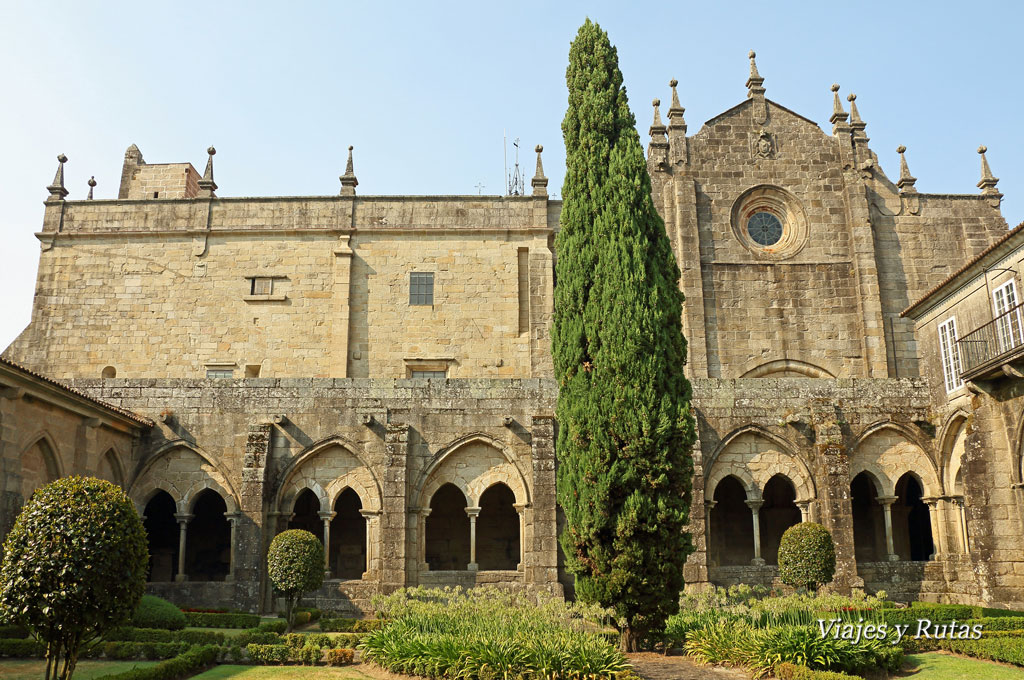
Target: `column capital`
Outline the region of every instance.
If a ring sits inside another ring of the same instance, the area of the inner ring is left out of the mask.
[[[530,503],[514,503],[513,506],[518,514],[522,515],[529,506],[530,508]]]
[[[876,502],[881,505],[886,506],[891,506],[894,502],[898,500],[898,496],[876,496]]]
[[[194,518],[194,515],[190,513],[174,513],[175,518],[179,524],[187,524],[190,520]]]
[[[752,500],[746,500],[745,503],[752,511],[756,512],[763,506],[764,502],[762,499],[756,499]]]
[[[241,511],[233,511],[229,512],[225,512],[224,515],[229,522],[234,523],[241,519],[242,515]]]
[[[940,498],[936,496],[930,496],[928,497],[921,497],[922,502],[930,507],[935,508]]]
[[[476,506],[471,507],[466,507],[465,510],[466,514],[471,518],[476,518],[480,513],[483,508]]]
[[[374,510],[360,509],[359,512],[361,516],[368,520],[370,520],[380,515],[382,511],[378,510]]]
[[[704,503],[706,509],[709,510],[713,509],[717,503],[717,501],[713,500],[705,500]]]
[[[411,511],[425,518],[431,514],[432,508],[424,506],[424,507],[413,508]]]
[[[337,513],[330,511],[321,511],[317,514],[322,520],[326,522],[331,521],[335,517]]]

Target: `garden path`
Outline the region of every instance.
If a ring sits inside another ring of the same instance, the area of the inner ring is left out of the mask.
[[[685,656],[667,656],[657,653],[646,652],[627,655],[635,670],[644,680],[749,680],[749,675],[739,669],[705,666],[698,665]]]

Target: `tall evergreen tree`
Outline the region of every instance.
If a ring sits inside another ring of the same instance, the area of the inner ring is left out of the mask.
[[[570,100],[562,126],[566,148],[566,168],[557,255],[552,354],[560,391],[557,406],[558,499],[568,522],[561,538],[568,568],[575,573],[578,596],[615,609],[624,651],[634,651],[638,641],[677,611],[684,561],[692,548],[684,527],[688,520],[693,469],[691,454],[695,428],[690,408],[691,388],[683,373],[687,347],[681,329],[680,275],[663,222],[654,206],[644,156],[617,63],[617,53],[605,32],[588,18],[571,45],[566,76]]]

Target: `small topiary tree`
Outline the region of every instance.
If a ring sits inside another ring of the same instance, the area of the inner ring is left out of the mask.
[[[835,548],[830,532],[819,523],[805,522],[793,526],[786,530],[781,539],[778,554],[779,573],[782,582],[795,588],[804,588],[812,592],[832,580],[835,572],[836,560]]]
[[[319,588],[323,582],[325,563],[324,545],[311,533],[304,530],[289,530],[277,535],[272,541],[268,555],[268,571],[273,584],[285,599],[286,608],[287,632],[291,632],[294,626],[295,610],[304,594]]]
[[[84,645],[126,621],[138,605],[144,589],[149,556],[145,529],[132,503],[120,488],[104,480],[75,476],[60,479],[36,491],[23,508],[5,542],[3,563],[0,569],[0,618],[28,627],[46,649],[46,679],[68,680],[75,670],[79,651]]]

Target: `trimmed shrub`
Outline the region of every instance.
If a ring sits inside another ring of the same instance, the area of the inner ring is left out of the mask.
[[[321,618],[322,614],[321,610],[317,608],[297,608],[296,611],[299,612],[308,612],[310,616],[310,621],[317,621]]]
[[[384,622],[378,619],[336,618],[322,618],[319,622],[320,629],[325,632],[371,632],[380,629]]]
[[[83,643],[125,622],[136,608],[144,591],[148,559],[146,532],[133,504],[121,488],[107,481],[87,477],[71,476],[56,480],[37,490],[23,507],[4,543],[3,562],[0,572],[0,617],[9,623],[27,626],[38,640],[47,643],[47,658],[52,664],[66,663],[61,677],[71,678]]]
[[[775,672],[776,677],[780,680],[861,680],[860,676],[849,675],[844,673],[809,669],[805,666],[796,665],[791,663],[781,663],[776,667]]]
[[[249,644],[246,648],[250,658],[255,663],[266,665],[271,664],[279,664],[287,662],[290,658],[291,650],[287,645],[279,644],[271,644],[267,645],[255,644]]]
[[[189,626],[198,627],[245,629],[259,626],[261,620],[260,616],[255,614],[238,613],[183,612]]]
[[[0,639],[0,657],[40,657],[44,655],[45,649],[44,645],[32,639]]]
[[[1024,638],[1018,637],[996,637],[994,638],[983,638],[979,640],[943,640],[937,641],[943,649],[959,654],[1021,666],[1024,666]]]
[[[295,624],[295,610],[304,594],[319,588],[323,582],[325,558],[323,545],[311,532],[295,529],[285,531],[275,536],[271,543],[268,554],[268,573],[276,589],[284,596],[286,607],[285,611],[288,624],[287,630],[291,631]]]
[[[23,639],[29,637],[29,631],[27,627],[15,625],[0,625],[0,639]]]
[[[145,628],[138,628],[127,626],[123,626],[111,630],[104,636],[104,640],[109,641],[152,642],[174,642],[178,640],[178,632],[163,629]]]
[[[256,628],[245,631],[231,639],[232,643],[245,648],[248,644],[281,644],[281,639],[279,634],[271,631],[262,631]]]
[[[184,613],[177,607],[168,601],[152,595],[143,595],[131,618],[131,626],[138,628],[159,628],[169,630],[179,630],[185,628],[188,622]]]
[[[1024,630],[1024,617],[986,617],[966,621],[966,623],[973,625],[979,623],[983,625],[983,631],[997,631]]]
[[[279,634],[285,633],[287,629],[287,621],[281,620],[283,621],[271,621],[261,622],[258,626],[257,630],[264,632],[271,632]]]
[[[191,648],[190,644],[184,643],[134,642],[118,641],[103,643],[99,648],[105,657],[112,660],[127,660],[138,659],[153,660],[168,659],[179,655]]]
[[[978,618],[999,617],[1024,617],[1024,611],[979,607],[975,607],[974,617]]]
[[[332,646],[338,648],[349,648],[354,649],[366,636],[365,634],[349,633],[342,633],[331,636]]]
[[[787,585],[797,588],[805,588],[810,591],[815,591],[819,587],[830,582],[834,575],[836,562],[835,549],[830,532],[820,524],[809,522],[804,522],[792,526],[782,535],[778,552],[778,562],[780,579]]]
[[[293,616],[293,626],[301,626],[310,623],[311,619],[311,613],[307,611],[296,611]]]
[[[232,645],[228,650],[228,656],[231,660],[236,662],[241,661],[245,658],[245,653],[242,647],[237,645]]]
[[[319,664],[323,656],[323,650],[316,646],[310,645],[306,645],[302,647],[292,650],[292,659],[304,665],[314,665]]]
[[[321,633],[319,634],[310,634],[306,636],[307,644],[313,645],[322,648],[331,649],[334,645],[330,636],[326,634]]]
[[[331,649],[326,652],[326,661],[328,666],[339,666],[353,663],[354,659],[354,649],[340,648],[338,649]]]
[[[290,633],[283,636],[282,637],[284,643],[291,649],[298,649],[302,647],[306,644],[306,635],[299,633]]]
[[[205,646],[195,648],[172,659],[151,667],[110,674],[95,679],[97,680],[177,680],[194,674],[215,662],[220,650],[215,646]]]

